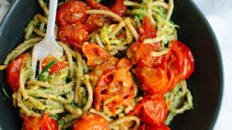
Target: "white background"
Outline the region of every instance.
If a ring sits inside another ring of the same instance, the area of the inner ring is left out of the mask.
[[[232,65],[232,0],[193,0],[202,11],[204,13],[212,27],[215,32],[218,39],[223,59],[224,71],[225,85],[222,103],[221,110],[215,126],[214,130],[232,130],[232,123],[231,125],[232,117]],[[0,0],[0,22],[2,18],[4,13],[5,13],[7,8],[7,4],[5,0]]]

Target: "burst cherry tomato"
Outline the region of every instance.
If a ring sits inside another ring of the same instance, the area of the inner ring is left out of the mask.
[[[137,43],[133,43],[129,48],[127,52],[127,56],[128,56],[132,64],[137,64],[137,66],[143,66],[154,67],[160,65],[164,62],[165,62],[165,57],[161,56],[157,57],[152,55],[152,53],[158,50],[160,46],[160,43],[150,44],[144,44],[140,42],[135,42]]]
[[[76,23],[77,21],[81,21],[81,22],[85,21],[85,20],[87,17],[86,12],[87,6],[84,2],[78,1],[70,1],[63,3],[59,8],[57,14],[57,18],[56,18],[58,25],[62,25],[63,27],[63,25]]]
[[[178,41],[173,41],[171,45],[171,55],[169,57],[168,62],[168,66],[169,70],[174,72],[176,75],[180,75],[180,77],[182,80],[187,78],[193,73],[194,69],[194,59],[190,49],[184,44]]]
[[[102,117],[100,115],[92,114],[84,114],[80,119],[79,118],[75,124],[74,123],[73,130],[110,130],[108,121],[107,121]]]
[[[98,9],[109,10],[108,7],[105,6],[99,3],[95,0],[86,0],[88,4],[91,8]]]
[[[134,71],[134,72],[139,80],[141,81],[142,85],[142,90],[146,91],[148,93],[160,93],[164,94],[170,90],[171,89],[169,85],[169,81],[166,70],[161,67],[157,67],[153,68],[149,67],[137,67]]]
[[[23,54],[9,64],[7,68],[7,81],[9,85],[13,91],[17,91],[19,88],[19,80],[20,72],[26,61],[26,59],[27,61],[30,57],[29,53],[24,53],[26,54]]]
[[[121,16],[124,16],[125,15],[127,10],[127,6],[126,6],[123,4],[125,0],[116,0],[115,3],[111,9],[113,12]]]
[[[106,24],[109,23],[109,20],[106,16],[98,14],[91,14],[87,19],[84,24],[88,29],[89,32],[93,32],[102,27]]]
[[[141,120],[145,123],[150,125],[161,124],[165,121],[167,115],[168,109],[167,105],[163,97],[163,95],[146,95],[143,100],[136,105],[135,109],[130,112],[130,115],[134,115],[134,114],[138,115]]]
[[[47,115],[44,115],[40,117],[30,117],[23,115],[25,116],[22,116],[24,120],[23,126],[23,130],[58,130],[58,125],[56,121],[57,120],[55,120]]]
[[[55,63],[50,67],[48,71],[50,75],[51,75],[58,72],[64,68],[68,66],[68,63],[64,61],[59,61],[56,59],[50,56],[46,57],[44,60],[43,58],[42,65],[43,70],[51,61],[55,61]]]
[[[89,34],[86,27],[80,22],[77,22],[75,23],[62,26],[61,25],[58,29],[58,37],[60,41],[67,43],[72,46],[79,48],[81,48],[84,42],[87,41],[88,37],[88,33]]]
[[[151,22],[149,17],[147,16],[146,15],[143,19],[143,25],[140,29],[139,27],[140,39],[142,41],[147,38],[155,38],[156,36],[156,30]]]
[[[82,50],[85,55],[87,58],[87,65],[94,66],[98,65],[109,59],[111,56],[111,54],[104,50],[104,49],[93,43],[89,43],[89,44],[83,46]]]
[[[163,123],[162,124],[158,124],[160,125],[156,124],[152,125],[144,124],[140,125],[139,130],[170,130],[170,128],[166,125]]]

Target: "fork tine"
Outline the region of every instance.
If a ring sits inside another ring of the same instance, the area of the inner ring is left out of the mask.
[[[32,75],[32,78],[34,80],[36,75],[37,62],[38,62],[38,60],[37,57],[34,54],[34,53],[32,54],[32,70],[33,70],[33,75]],[[34,51],[33,51],[34,52]]]

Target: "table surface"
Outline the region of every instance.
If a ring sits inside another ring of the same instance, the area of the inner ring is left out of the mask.
[[[230,121],[232,121],[232,111],[231,113],[232,107],[232,86],[232,79],[232,50],[231,52],[232,46],[232,35],[231,37],[232,28],[230,22],[232,22],[232,4],[231,0],[219,0],[221,1],[215,0],[193,0],[205,15],[212,27],[217,37],[221,51],[222,55],[224,69],[224,73],[225,85],[221,108],[214,130],[232,130],[232,125],[230,125]],[[9,4],[4,0],[0,0],[0,21],[1,21],[9,6]]]

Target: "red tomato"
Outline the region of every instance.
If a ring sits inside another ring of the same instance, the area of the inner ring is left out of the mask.
[[[153,52],[158,50],[160,46],[160,43],[152,44],[144,44],[140,42],[136,42],[131,45],[127,51],[127,55],[130,60],[132,64],[137,64],[137,66],[145,66],[154,67],[160,65],[164,62],[165,62],[165,57],[162,56],[156,57],[152,55]]]
[[[77,22],[72,24],[61,26],[58,28],[58,37],[60,41],[67,43],[72,46],[79,48],[81,48],[84,42],[87,41],[88,37],[88,33],[89,34],[86,27],[80,22]]]
[[[105,6],[99,3],[95,0],[86,0],[88,4],[91,8],[98,9],[109,10],[108,7]]]
[[[55,120],[47,115],[44,115],[40,117],[34,117],[22,116],[24,120],[23,127],[24,130],[58,130],[58,125],[56,121],[57,120]]]
[[[169,71],[172,71],[172,73],[176,73],[175,74],[180,76],[181,80],[183,80],[187,78],[193,73],[194,69],[194,59],[190,49],[184,44],[178,41],[173,41],[171,45],[171,53],[168,59],[168,65]]]
[[[139,130],[170,130],[170,128],[166,125],[163,123],[159,125],[156,125],[158,124],[152,125],[144,124],[140,125]]]
[[[155,95],[149,96],[151,95],[146,95],[141,102],[139,102],[136,106],[134,110],[133,110],[128,114],[133,115],[135,114],[138,115],[141,120],[145,123],[151,125],[158,124],[162,124],[165,120],[167,115],[168,109],[167,105],[163,97],[163,95]]]
[[[80,119],[79,118],[75,124],[74,123],[73,130],[110,130],[109,126],[109,122],[104,119],[104,118],[99,115],[93,114],[84,114]]]
[[[51,61],[55,61],[55,63],[50,67],[48,71],[50,75],[51,75],[58,72],[64,68],[68,66],[68,63],[64,61],[59,61],[53,57],[51,56],[46,57],[44,60],[43,58],[42,65],[43,70]]]
[[[68,66],[68,63],[64,61],[58,61],[60,62],[56,62],[54,65],[53,64],[49,70],[49,74],[51,75],[55,73]]]
[[[132,71],[136,74],[136,75],[139,80],[141,81],[142,85],[142,90],[146,91],[148,93],[156,93],[156,94],[160,93],[164,94],[169,91],[170,91],[169,81],[168,76],[166,70],[159,66],[159,67],[152,68],[150,67],[138,67]]]
[[[25,61],[27,58],[31,58],[30,57],[29,53],[24,53],[26,54],[23,54],[9,64],[7,68],[7,81],[9,85],[13,91],[17,91],[19,88],[19,80],[20,72],[25,63]]]
[[[85,22],[85,24],[84,24],[88,29],[88,31],[93,32],[102,27],[106,24],[109,23],[109,20],[106,16],[98,14],[93,14],[89,15],[89,16]]]
[[[146,15],[143,19],[143,24],[142,28],[139,28],[140,38],[141,42],[142,41],[147,38],[155,38],[156,36],[156,30],[151,22],[149,17],[147,16]]]
[[[124,0],[116,0],[114,5],[113,5],[111,9],[112,11],[120,16],[124,16],[125,15],[127,10],[127,6],[126,6],[122,3],[124,3]]]
[[[81,22],[85,21],[85,20],[87,17],[86,12],[87,6],[84,2],[78,1],[70,1],[63,3],[59,8],[57,14],[57,18],[56,18],[58,25],[62,25],[63,27],[63,25],[76,23],[77,21],[81,21]]]
[[[109,59],[111,56],[112,58],[111,54],[104,50],[104,49],[93,43],[89,43],[89,44],[83,46],[82,49],[83,52],[87,58],[87,65],[94,66],[98,65]]]
[[[96,109],[97,110],[101,110],[102,106],[102,102],[113,96],[116,97],[111,103],[106,104],[109,110],[114,114],[116,114],[116,108],[122,105],[126,105],[130,103],[131,103],[135,93],[135,87],[131,73],[130,74],[129,70],[131,66],[129,63],[130,62],[126,59],[121,59],[116,65],[115,63],[116,66],[117,67],[112,70],[108,70],[102,73],[102,75],[98,78],[100,78],[96,87],[94,91],[94,105]]]

